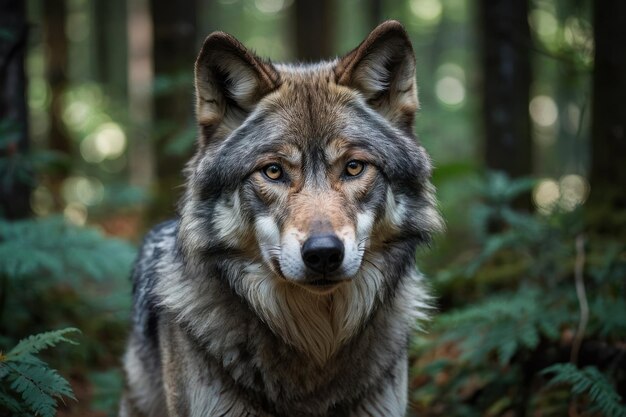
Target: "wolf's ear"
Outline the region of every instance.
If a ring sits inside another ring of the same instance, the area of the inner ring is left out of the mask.
[[[202,128],[203,136],[202,140],[208,141],[219,126],[223,126],[230,130],[236,129],[263,96],[277,88],[279,84],[279,75],[275,68],[269,62],[265,62],[246,49],[239,41],[230,35],[222,32],[214,32],[206,38],[195,64],[196,116],[198,123]]]
[[[412,131],[415,113],[418,108],[417,90],[415,78],[415,59],[411,43],[407,33],[399,22],[393,20],[384,22],[375,28],[358,47],[340,59],[335,68],[335,72],[337,83],[359,90],[371,106],[394,125],[404,130]]]

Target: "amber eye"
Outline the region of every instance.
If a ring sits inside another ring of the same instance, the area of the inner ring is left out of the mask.
[[[345,172],[347,176],[351,176],[352,177],[357,176],[362,173],[365,167],[365,163],[361,161],[355,160],[350,160],[346,165]]]
[[[263,168],[263,172],[265,176],[271,180],[275,181],[281,179],[283,176],[283,171],[280,165],[276,164],[270,164]]]

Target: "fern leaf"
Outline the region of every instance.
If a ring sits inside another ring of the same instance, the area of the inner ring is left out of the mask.
[[[66,328],[59,330],[41,333],[33,335],[21,340],[13,349],[6,354],[5,362],[18,361],[25,359],[32,359],[32,355],[42,350],[56,345],[61,342],[65,342],[76,345],[78,343],[66,337],[67,334],[81,332],[75,328]]]
[[[590,407],[590,411],[600,411],[604,416],[619,417],[626,417],[626,406],[622,403],[622,399],[606,376],[599,371],[596,367],[590,366],[580,369],[571,363],[555,364],[543,370],[541,374],[554,374],[548,385],[563,383],[571,385],[571,392],[575,395],[587,395],[591,402]]]
[[[0,386],[0,410],[5,409],[11,412],[13,416],[19,416],[28,415],[24,409],[19,402],[10,395]]]
[[[8,378],[11,383],[9,387],[21,396],[25,406],[32,411],[35,415],[43,417],[53,417],[56,412],[56,400],[62,396],[66,396],[70,398],[75,399],[69,383],[55,371],[46,367],[41,367],[17,363],[6,365],[10,368],[11,372]]]

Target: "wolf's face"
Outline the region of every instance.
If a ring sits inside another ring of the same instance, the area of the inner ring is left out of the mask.
[[[225,265],[231,285],[280,336],[323,362],[343,341],[347,340],[385,298],[392,294],[404,277],[414,275],[413,255],[416,246],[441,226],[429,181],[431,168],[427,154],[413,136],[413,118],[418,106],[413,52],[407,34],[397,22],[387,22],[375,29],[360,46],[344,57],[331,62],[304,66],[274,65],[253,55],[231,36],[219,32],[207,38],[196,64],[197,119],[201,130],[198,150],[188,167],[188,191],[182,203],[180,236],[184,253],[191,263],[214,262]]]

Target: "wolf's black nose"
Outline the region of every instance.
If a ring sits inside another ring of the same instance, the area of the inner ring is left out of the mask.
[[[312,270],[319,273],[330,273],[336,271],[340,266],[343,260],[344,254],[344,246],[340,239],[334,235],[318,235],[309,237],[304,243],[301,250],[301,255],[306,266]]]

